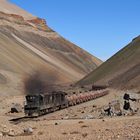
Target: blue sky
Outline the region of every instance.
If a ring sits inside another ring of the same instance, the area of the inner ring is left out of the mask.
[[[67,39],[101,59],[105,61],[107,59],[130,42],[132,39],[140,34],[140,0],[9,0],[16,4],[32,14],[43,18],[47,20],[47,24],[61,35]]]

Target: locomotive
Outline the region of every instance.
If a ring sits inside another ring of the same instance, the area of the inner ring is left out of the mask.
[[[45,94],[41,94],[27,95],[26,98],[26,105],[24,107],[24,111],[26,116],[41,116],[41,115],[56,111],[57,110],[58,110],[69,107],[70,106],[74,106],[74,105],[89,101],[90,100],[92,100],[108,94],[109,93],[108,90],[101,90],[94,92],[92,91],[84,93],[82,93],[75,95],[69,95],[68,97],[67,93],[61,91],[53,92]]]
[[[27,95],[26,98],[26,105],[24,107],[24,111],[26,116],[38,116],[48,113],[64,108],[68,106],[68,101],[65,96],[66,96],[66,93],[59,91],[61,92],[55,92],[44,94]]]

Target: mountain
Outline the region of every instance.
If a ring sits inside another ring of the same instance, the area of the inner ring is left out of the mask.
[[[3,13],[11,14],[20,15],[26,19],[26,20],[29,19],[33,19],[36,17],[22,9],[11,3],[7,0],[0,0],[0,11],[5,12]]]
[[[104,85],[109,86],[121,89],[139,89],[140,91],[140,36],[139,36],[135,38],[134,38],[131,43],[130,43],[125,47],[109,59],[95,70],[86,76],[81,80],[76,84],[83,85],[87,84]]]
[[[16,92],[20,92],[22,85],[22,80],[27,76],[31,74],[35,71],[39,71],[42,75],[43,79],[50,84],[65,84],[75,82],[80,79],[93,70],[99,66],[102,62],[102,61],[88,53],[74,44],[70,42],[61,36],[50,28],[48,26],[45,20],[34,16],[19,8],[5,0],[0,0],[1,4],[0,5],[0,92],[1,94],[6,92],[10,93],[12,91],[13,95]]]

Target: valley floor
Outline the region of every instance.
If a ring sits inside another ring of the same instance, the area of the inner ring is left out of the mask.
[[[107,104],[114,99],[119,99],[121,103],[122,93],[119,91],[111,90],[110,94],[104,97],[75,106],[40,117],[32,120],[14,123],[9,122],[10,119],[15,118],[19,116],[23,116],[24,112],[15,114],[8,113],[13,102],[14,103],[24,103],[24,96],[15,96],[1,99],[0,107],[0,140],[37,140],[99,140],[136,140],[140,140],[140,112],[131,116],[130,115],[124,116],[120,116],[116,117],[116,116],[111,117],[105,116],[99,117],[100,110],[103,106]],[[24,133],[24,130],[30,128],[33,132],[29,134]],[[140,107],[140,103],[138,103],[136,107]]]

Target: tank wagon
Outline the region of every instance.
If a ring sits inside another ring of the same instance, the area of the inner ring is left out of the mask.
[[[69,107],[70,106],[74,106],[74,105],[89,101],[100,97],[108,94],[108,91],[106,90],[100,90],[95,92],[91,91],[89,92],[71,95],[67,95],[67,93],[60,91],[44,94],[27,95],[26,98],[26,105],[24,107],[24,111],[26,116],[38,116],[52,112],[54,112],[54,111]]]

